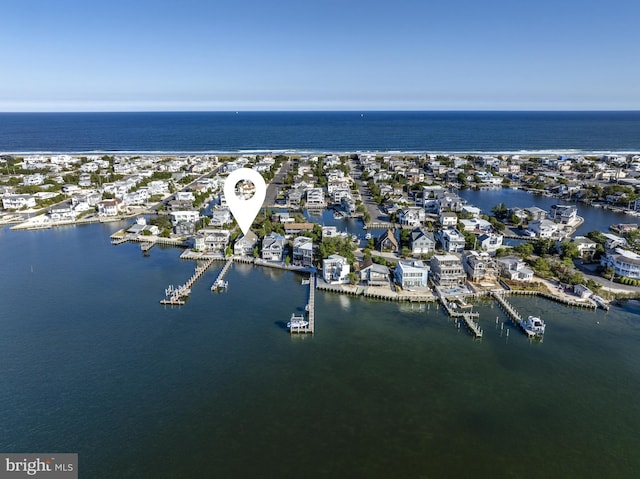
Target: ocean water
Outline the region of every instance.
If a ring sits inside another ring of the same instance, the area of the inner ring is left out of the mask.
[[[572,309],[541,299],[511,298],[523,314],[540,314],[548,323],[543,343],[529,342],[489,300],[475,304],[485,336],[478,342],[435,306],[381,302],[318,292],[316,298],[316,334],[312,337],[290,337],[284,326],[290,315],[303,309],[309,293],[296,273],[235,264],[228,275],[229,292],[213,293],[208,290],[222,264],[213,266],[195,286],[186,306],[174,309],[159,305],[165,287],[185,281],[195,264],[179,260],[179,248],[153,248],[146,258],[135,244],[111,246],[108,236],[123,223],[62,228],[34,232],[0,229],[0,288],[3,297],[0,318],[0,451],[79,452],[81,477],[103,478],[248,477],[405,477],[634,478],[640,468],[637,448],[640,426],[640,317],[635,303],[605,313]]]
[[[297,151],[428,151],[463,152],[528,151],[640,151],[640,112],[366,112],[200,112],[96,113],[0,113],[0,152],[65,152],[120,151],[143,152],[192,152]]]

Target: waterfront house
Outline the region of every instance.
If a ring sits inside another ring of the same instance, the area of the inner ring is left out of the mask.
[[[413,261],[411,262],[399,261],[397,266],[394,270],[394,278],[396,283],[404,289],[423,289],[427,288],[429,272],[430,272],[430,268],[421,261]]]
[[[169,214],[173,225],[183,221],[188,221],[197,222],[200,217],[198,210],[183,210],[181,211],[173,211]]]
[[[581,298],[584,299],[590,298],[594,293],[589,288],[584,285],[580,284],[576,284],[573,288],[575,294]]]
[[[27,194],[4,194],[2,197],[3,208],[6,210],[17,210],[25,208],[36,208],[36,201],[34,196]]]
[[[284,261],[285,238],[275,232],[271,232],[264,237],[262,241],[262,249],[261,256],[263,260],[275,262],[280,262]]]
[[[458,221],[458,217],[456,213],[454,212],[441,212],[440,215],[439,220],[442,227],[454,227],[457,225]]]
[[[412,230],[410,235],[412,254],[415,255],[427,254],[432,253],[435,249],[435,239],[433,233],[427,232],[420,228],[415,228],[417,229]]]
[[[478,236],[477,241],[477,247],[481,249],[490,253],[495,253],[496,250],[502,247],[503,243],[503,235],[494,233],[485,233]]]
[[[76,219],[77,213],[73,208],[71,202],[65,202],[57,204],[51,207],[48,214],[51,220],[56,221],[72,221]]]
[[[197,251],[203,251],[206,249],[205,240],[205,235],[201,233],[198,233],[193,236],[188,238],[187,242],[191,248]]]
[[[467,213],[465,214],[471,215],[472,218],[478,218],[481,216],[481,212],[480,208],[474,206],[468,205],[464,205],[462,208],[462,213]]]
[[[547,215],[546,211],[540,208],[533,206],[532,207],[526,208],[524,210],[527,215],[529,221],[539,221],[545,219]]]
[[[612,233],[602,233],[605,238],[605,249],[609,250],[614,249],[620,247],[627,247],[627,242],[625,238],[619,236]]]
[[[463,252],[463,260],[462,258],[463,267],[469,279],[474,282],[487,281],[495,281],[497,272],[495,263],[488,252],[471,250]]]
[[[461,224],[464,231],[473,232],[477,234],[482,233],[487,233],[493,231],[493,228],[490,222],[481,218],[475,218],[473,219],[462,219],[458,222]]]
[[[374,264],[370,258],[363,260],[360,264],[360,281],[368,286],[387,286],[389,283],[389,269],[387,266],[375,263]]]
[[[530,222],[528,226],[528,230],[535,236],[539,238],[550,238],[555,235],[558,231],[558,227],[553,221],[542,219],[542,220]]]
[[[300,206],[303,195],[303,191],[301,190],[296,189],[292,189],[288,191],[287,196],[288,201],[289,205],[293,207],[297,207]]]
[[[431,268],[432,280],[436,285],[447,288],[456,287],[464,284],[466,280],[466,277],[460,256],[454,254],[436,255],[431,258]]]
[[[447,252],[461,252],[464,250],[466,241],[464,237],[457,229],[453,228],[449,228],[445,229],[442,229],[439,234],[439,239],[443,250]]]
[[[337,227],[333,226],[323,226],[322,229],[322,239],[329,238],[333,238],[341,236],[337,229]]]
[[[400,224],[412,226],[421,226],[425,219],[425,212],[423,208],[419,207],[408,207],[401,210],[398,215],[398,220]]]
[[[394,235],[394,231],[391,229],[389,229],[382,234],[382,235],[378,237],[376,244],[376,249],[382,252],[386,251],[389,252],[394,252],[394,253],[399,251],[399,244],[397,240]]]
[[[117,216],[121,210],[122,200],[116,198],[114,199],[110,199],[101,201],[97,204],[98,214],[100,216]]]
[[[230,236],[230,230],[206,230],[204,239],[205,243],[205,248],[210,251],[219,251],[224,252],[229,242]]]
[[[306,191],[306,204],[307,208],[324,208],[326,205],[322,188],[311,188]]]
[[[350,266],[347,259],[338,254],[334,254],[323,260],[322,267],[323,278],[327,283],[334,284],[345,284],[349,282]]]
[[[550,219],[551,219],[557,223],[566,224],[572,224],[575,222],[577,215],[577,207],[573,205],[561,205],[557,204],[551,206],[549,215]]]
[[[631,251],[620,248],[615,248],[614,250],[606,253],[601,260],[601,265],[606,268],[612,268],[617,276],[627,277],[633,279],[640,279],[640,255],[637,254]]]
[[[184,201],[172,200],[167,203],[167,212],[192,210],[194,209],[192,201]]]
[[[236,241],[234,245],[234,254],[241,256],[252,256],[254,249],[258,242],[258,239],[256,235],[253,231],[249,230],[246,235],[241,235]]]
[[[284,226],[285,233],[288,235],[301,233],[307,231],[313,231],[314,223],[285,223]]]
[[[194,234],[196,230],[196,226],[194,222],[188,221],[181,221],[174,226],[174,233],[179,236],[190,236]]]
[[[500,275],[505,277],[510,280],[517,281],[532,281],[534,274],[532,270],[526,266],[526,263],[520,258],[513,256],[506,256],[508,257],[497,258],[496,262],[498,269]]]
[[[310,267],[313,265],[313,242],[311,238],[303,236],[301,236],[294,239],[293,244],[293,250],[292,254],[293,260],[293,264],[301,266]]]
[[[438,201],[438,214],[446,211],[460,212],[465,203],[458,195],[453,193],[446,192],[438,194],[437,203]]]

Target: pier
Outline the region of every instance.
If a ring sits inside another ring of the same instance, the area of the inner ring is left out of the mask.
[[[307,318],[309,325],[302,327],[295,327],[293,326],[289,328],[290,334],[299,333],[309,333],[313,334],[315,330],[315,275],[311,273],[309,280],[309,299],[307,305]]]
[[[458,311],[454,310],[451,306],[452,303],[441,297],[441,301],[448,315],[453,318],[461,318],[465,324],[468,329],[475,338],[482,338],[483,332],[478,323],[474,318],[479,318],[479,313],[475,312],[468,312]]]
[[[185,298],[190,294],[192,285],[198,280],[211,265],[214,261],[214,259],[209,259],[202,265],[196,267],[194,273],[187,281],[184,285],[174,288],[171,286],[165,290],[165,298],[159,302],[165,305],[176,305],[180,306],[185,304]]]
[[[530,338],[536,335],[532,331],[528,331],[524,326],[522,318],[518,311],[509,303],[504,298],[502,295],[496,292],[493,292],[493,296],[513,323],[520,329]]]
[[[223,281],[223,279],[233,263],[234,260],[233,257],[228,259],[226,263],[218,275],[217,279],[214,282],[211,287],[211,291],[215,291],[221,288],[226,288],[228,284],[227,282]]]

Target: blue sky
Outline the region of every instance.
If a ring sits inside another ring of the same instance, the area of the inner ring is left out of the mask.
[[[244,0],[176,1],[2,0],[0,8],[0,111],[254,110],[541,110],[640,109],[640,36],[637,29],[640,2],[633,0],[601,2],[565,0],[520,2],[513,0],[388,1],[332,0]]]

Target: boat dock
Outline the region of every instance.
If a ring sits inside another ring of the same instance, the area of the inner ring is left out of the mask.
[[[223,279],[233,263],[234,259],[233,258],[229,258],[224,266],[218,275],[217,279],[214,282],[211,287],[211,291],[215,291],[221,288],[225,288],[228,286],[228,282],[223,281]]]
[[[313,334],[315,330],[315,275],[311,273],[309,280],[309,300],[307,304],[307,315],[308,325],[303,327],[293,327],[289,328],[290,334],[299,333],[309,333]]]
[[[215,259],[208,259],[203,265],[196,266],[194,273],[187,281],[184,285],[174,288],[171,286],[165,290],[165,298],[159,302],[165,305],[176,305],[180,306],[185,304],[185,300],[184,298],[190,294],[192,285],[198,280],[211,265]]]
[[[502,295],[496,292],[491,293],[506,314],[507,314],[511,321],[529,337],[535,336],[535,332],[529,331],[524,327],[524,323],[520,314],[511,304],[506,301]]]
[[[454,303],[447,302],[447,300],[441,297],[441,301],[448,315],[453,318],[461,318],[470,332],[471,332],[474,338],[482,338],[483,332],[478,323],[474,318],[479,318],[479,313],[470,311],[468,312],[458,311],[454,310],[450,305]]]

